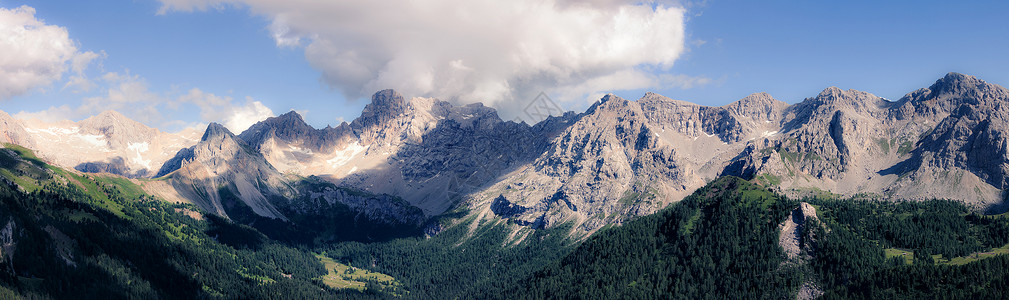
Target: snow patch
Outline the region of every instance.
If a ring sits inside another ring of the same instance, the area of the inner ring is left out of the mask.
[[[779,132],[777,131],[765,131],[762,133],[762,137],[767,137],[775,135]]]
[[[42,129],[36,129],[28,127],[23,128],[28,132],[31,133],[43,133],[51,135],[67,135],[77,133],[79,130],[79,128],[75,126],[69,128],[53,127],[46,128]]]
[[[79,139],[92,145],[96,147],[102,147],[106,146],[106,142],[104,136],[100,135],[77,134],[73,136],[75,136]]]
[[[356,171],[358,168],[355,166],[347,172],[347,175],[349,175]]]
[[[149,144],[146,142],[143,142],[139,143],[129,143],[127,147],[130,151],[131,150],[138,152],[138,153],[143,152],[147,152],[149,149]]]
[[[310,155],[314,153],[309,149],[306,149],[308,150],[296,146],[290,145],[288,145],[289,151],[293,152],[297,152]]]
[[[149,151],[149,144],[146,142],[142,142],[140,143],[129,143],[126,149],[134,151],[135,156],[131,157],[131,161],[135,164],[143,166],[150,171],[152,168],[151,163],[153,162],[149,159],[144,159],[142,153]]]
[[[326,161],[331,167],[335,168],[343,165],[347,163],[354,157],[367,149],[367,147],[361,146],[358,142],[354,142],[342,150],[334,151],[331,158]]]

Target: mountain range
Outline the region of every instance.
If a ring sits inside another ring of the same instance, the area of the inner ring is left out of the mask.
[[[567,112],[532,125],[502,120],[494,109],[478,103],[462,106],[431,98],[407,98],[392,90],[377,91],[358,118],[335,127],[312,128],[294,111],[264,120],[237,134],[214,122],[203,131],[160,132],[111,110],[78,122],[20,120],[0,111],[0,141],[32,148],[44,161],[83,172],[107,172],[131,178],[148,192],[169,201],[194,203],[207,212],[231,219],[291,221],[293,214],[311,214],[315,203],[341,203],[375,221],[425,226],[431,235],[464,219],[477,220],[469,226],[493,224],[512,226],[514,239],[523,239],[535,230],[573,224],[575,236],[589,234],[605,226],[652,214],[721,176],[733,175],[767,185],[788,196],[869,195],[895,200],[953,199],[979,210],[1002,212],[1009,182],[1009,122],[1009,90],[964,74],[952,73],[893,102],[865,92],[832,87],[792,105],[764,93],[756,93],[722,107],[703,106],[650,93],[633,102],[608,94],[582,113]]]

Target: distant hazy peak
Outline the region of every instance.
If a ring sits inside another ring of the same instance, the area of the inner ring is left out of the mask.
[[[113,110],[107,110],[78,122],[84,127],[98,128],[111,126],[118,127],[122,126],[137,129],[153,129],[122,114]]]
[[[110,119],[128,119],[127,117],[118,112],[114,110],[106,110],[94,116],[91,117],[93,118]]]

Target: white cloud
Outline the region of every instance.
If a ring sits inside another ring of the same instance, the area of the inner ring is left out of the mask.
[[[597,91],[662,82],[661,76],[684,51],[684,12],[682,8],[646,2],[610,0],[575,1],[567,0],[512,0],[337,1],[200,0],[162,0],[161,12],[202,10],[232,6],[248,8],[252,14],[264,16],[272,22],[269,29],[277,45],[282,47],[303,46],[307,61],[322,73],[322,79],[352,98],[363,97],[383,88],[395,88],[405,95],[431,97],[468,102],[482,101],[501,108],[520,107],[542,91],[554,90],[572,94],[560,98],[576,99]],[[639,71],[643,65],[655,71],[646,73]],[[634,78],[615,78],[626,73]],[[588,81],[600,84],[589,88]]]
[[[255,100],[250,97],[246,97],[245,103],[236,103],[231,97],[223,96],[219,96],[212,93],[208,93],[196,88],[188,90],[188,93],[178,98],[177,102],[184,103],[191,103],[200,108],[200,112],[201,120],[205,122],[219,122],[236,134],[240,133],[252,125],[267,118],[275,115],[272,110],[267,107],[260,102]]]
[[[71,40],[67,30],[63,27],[46,24],[43,20],[35,19],[35,9],[28,6],[22,6],[12,9],[0,8],[0,74],[0,100],[23,94],[34,88],[46,86],[59,79],[67,69],[67,62],[73,59],[77,53],[77,47],[75,41]]]
[[[89,78],[85,72],[94,62],[105,58],[108,55],[103,51],[97,53],[90,51],[86,51],[75,55],[70,62],[71,69],[74,73],[68,79],[63,89],[71,88],[74,93],[87,92],[96,87],[96,83]]]
[[[59,106],[53,106],[45,110],[37,112],[20,112],[15,115],[19,118],[26,119],[34,118],[45,121],[76,120],[85,118],[107,110],[115,110],[132,119],[148,125],[158,125],[165,120],[161,110],[161,105],[165,103],[165,98],[149,90],[147,83],[143,78],[135,75],[110,72],[102,76],[103,85],[104,89],[100,95],[82,98],[79,106],[73,107],[66,104]]]
[[[256,123],[270,117],[274,116],[274,113],[267,107],[258,101],[254,101],[251,97],[247,97],[245,105],[232,107],[230,115],[223,120],[223,124],[233,132],[237,134],[244,131]]]
[[[108,110],[115,110],[135,120],[145,124],[158,124],[164,121],[164,116],[159,108],[167,99],[150,90],[146,80],[136,75],[108,72],[101,77],[108,86],[103,95],[84,98],[80,107],[77,108],[78,117],[87,117]]]
[[[59,106],[53,106],[45,110],[34,112],[21,111],[12,115],[14,118],[21,119],[35,119],[47,122],[56,122],[66,120],[70,120],[78,118],[76,110],[67,105],[63,105]]]
[[[220,96],[194,88],[180,96],[165,95],[150,90],[147,83],[142,77],[127,73],[110,72],[103,74],[100,80],[104,89],[99,96],[85,97],[77,107],[68,105],[54,106],[42,111],[34,112],[19,112],[13,115],[20,119],[37,119],[49,122],[65,120],[79,120],[107,110],[115,110],[132,119],[147,125],[163,129],[171,128],[178,129],[196,126],[205,127],[207,122],[218,122],[223,124],[235,133],[239,133],[257,122],[274,115],[273,111],[260,102],[247,97],[244,102],[234,101],[232,97]],[[188,116],[190,112],[184,109],[187,105],[194,106],[199,112],[199,122]]]

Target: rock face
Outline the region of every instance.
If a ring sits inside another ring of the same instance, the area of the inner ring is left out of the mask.
[[[636,216],[647,215],[685,196],[719,174],[729,160],[745,149],[743,142],[773,134],[775,128],[767,119],[778,118],[786,105],[764,94],[756,94],[723,107],[706,107],[649,93],[636,102],[609,95],[603,98],[584,113],[574,118],[574,122],[549,141],[547,150],[497,183],[472,196],[469,207],[485,218],[501,217],[518,224],[540,228],[572,223],[588,233],[607,224],[619,223]]]
[[[340,203],[362,214],[370,220],[388,224],[420,225],[425,221],[424,214],[418,209],[392,196],[355,192],[328,184],[316,178],[303,179],[296,176],[286,176],[275,169],[262,154],[256,151],[220,124],[212,123],[207,128],[199,143],[191,147],[180,150],[175,157],[166,162],[157,175],[171,186],[168,190],[170,197],[188,200],[195,203],[205,210],[226,217],[240,216],[246,219],[251,215],[287,220],[282,211],[309,215],[317,213],[312,207],[324,202],[329,204]]]
[[[794,209],[786,220],[779,225],[780,231],[779,240],[779,244],[783,249],[786,254],[789,261],[806,260],[815,252],[815,242],[812,236],[804,234],[807,224],[810,219],[817,220],[816,209],[811,205],[805,202],[801,202],[799,206]]]
[[[495,179],[508,169],[531,160],[534,153],[543,152],[550,131],[564,122],[560,117],[535,127],[502,121],[493,109],[477,104],[454,106],[447,102],[425,98],[406,99],[391,89],[376,93],[359,118],[334,128],[314,129],[307,125],[295,111],[257,123],[239,136],[260,152],[282,172],[303,175],[317,175],[337,184],[364,190],[378,194],[385,193],[397,196],[422,209],[430,216],[442,213],[469,193]]]
[[[207,128],[201,140],[194,146],[180,150],[175,157],[168,161],[158,172],[183,198],[191,200],[209,212],[226,217],[244,206],[259,216],[286,219],[271,202],[271,199],[289,199],[295,196],[294,190],[278,171],[269,164],[263,156],[238,139],[225,127],[217,123],[211,123]]]
[[[950,73],[928,88],[917,90],[894,102],[857,91],[828,88],[819,95],[787,108],[781,122],[781,138],[769,140],[765,145],[756,145],[732,162],[741,169],[746,169],[758,179],[779,184],[786,193],[802,195],[824,190],[841,194],[870,193],[893,199],[949,198],[963,201],[980,209],[991,208],[1000,209],[1008,171],[1006,143],[1006,104],[1009,94],[1006,89],[962,74]]]

